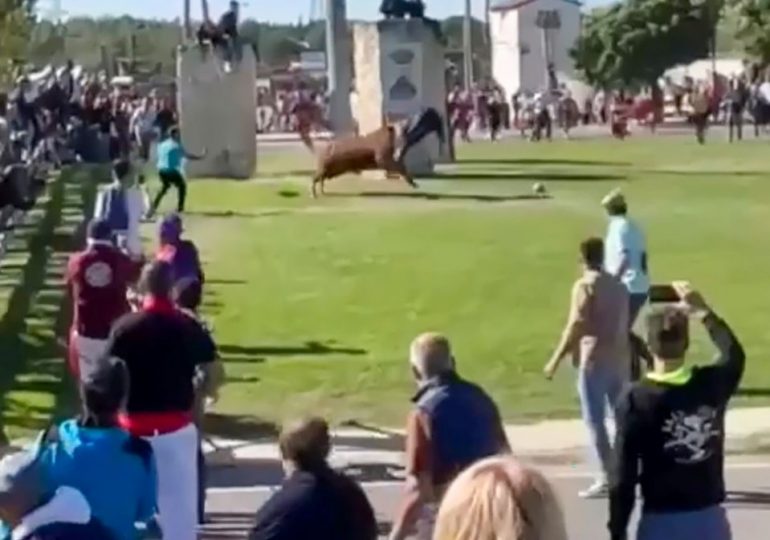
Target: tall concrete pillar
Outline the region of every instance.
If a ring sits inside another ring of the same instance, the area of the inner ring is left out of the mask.
[[[255,171],[257,158],[256,145],[256,59],[251,47],[243,46],[241,54],[241,59],[231,72],[226,72],[224,57],[215,51],[195,45],[180,48],[177,58],[177,84],[180,125],[184,145],[190,152],[199,153],[206,151],[204,159],[187,161],[186,172],[190,178],[207,177],[249,179]]]
[[[394,120],[407,119],[429,107],[435,109],[445,120],[447,116],[446,101],[445,45],[438,38],[434,28],[421,19],[391,19],[373,23],[358,23],[354,25],[355,62],[357,101],[355,114],[361,134],[369,133],[382,127],[383,119]],[[417,176],[432,175],[436,164],[449,161],[451,157],[448,145],[441,146],[437,137],[431,134],[405,156],[405,164],[408,171]]]
[[[326,0],[326,26],[327,62],[330,105],[330,122],[335,135],[339,135],[350,132],[352,128],[352,117],[350,99],[352,77],[351,60],[351,48],[347,24],[345,0]]]

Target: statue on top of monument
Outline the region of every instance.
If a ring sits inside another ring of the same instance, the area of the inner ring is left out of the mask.
[[[383,0],[379,11],[388,19],[392,18],[403,19],[407,17],[412,18],[425,18],[425,3],[421,0]]]

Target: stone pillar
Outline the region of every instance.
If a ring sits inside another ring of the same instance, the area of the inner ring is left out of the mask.
[[[410,117],[429,107],[435,108],[446,120],[446,106],[445,51],[444,46],[433,28],[420,19],[391,19],[373,23],[363,23],[354,25],[354,63],[356,76],[355,83],[357,97],[355,115],[362,135],[380,129],[384,118],[391,121]],[[419,176],[432,175],[436,163],[449,161],[449,145],[445,145],[442,153],[437,137],[430,135],[407,154],[405,162],[410,173]]]
[[[186,165],[186,174],[190,177],[216,177],[240,179],[250,179],[256,170],[256,60],[252,47],[242,46],[242,56],[239,62],[234,63],[230,72],[226,72],[224,58],[220,53],[207,47],[194,46],[179,48],[177,67],[177,85],[180,125],[184,146],[191,153],[207,152],[204,159],[197,161],[189,160]]]
[[[350,97],[352,76],[350,42],[347,24],[345,0],[326,0],[326,34],[328,77],[330,105],[330,122],[335,135],[342,135],[350,132],[352,128],[352,119]]]

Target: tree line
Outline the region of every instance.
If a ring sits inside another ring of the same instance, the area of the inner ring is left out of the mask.
[[[591,85],[608,88],[649,86],[653,87],[666,70],[674,66],[718,54],[720,49],[739,53],[760,69],[770,64],[770,0],[624,0],[605,8],[595,9],[585,17],[582,35],[573,52],[577,68]]]
[[[621,0],[610,7],[595,9],[584,16],[584,31],[573,52],[578,69],[589,83],[604,87],[647,85],[659,78],[665,70],[675,65],[706,57],[716,48],[721,51],[743,54],[763,67],[770,64],[770,0]],[[59,24],[34,18],[34,0],[0,0],[0,85],[11,74],[13,62],[27,62],[37,65],[62,64],[67,58],[92,69],[104,66],[105,57],[121,59],[139,71],[173,74],[175,69],[175,51],[182,38],[181,21],[160,21],[123,17],[97,19],[78,17]],[[266,68],[281,68],[296,60],[303,50],[323,50],[325,46],[325,27],[323,21],[289,24],[273,24],[246,19],[241,28],[243,39],[254,48],[261,65]],[[472,47],[476,66],[476,75],[483,78],[490,73],[490,49],[485,23],[474,19]],[[449,48],[457,56],[462,49],[462,17],[451,17],[441,22]]]

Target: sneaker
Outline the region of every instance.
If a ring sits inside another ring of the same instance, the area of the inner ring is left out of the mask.
[[[591,499],[602,498],[607,497],[609,493],[609,489],[608,484],[606,480],[597,480],[588,488],[578,493],[579,497],[585,499]]]

